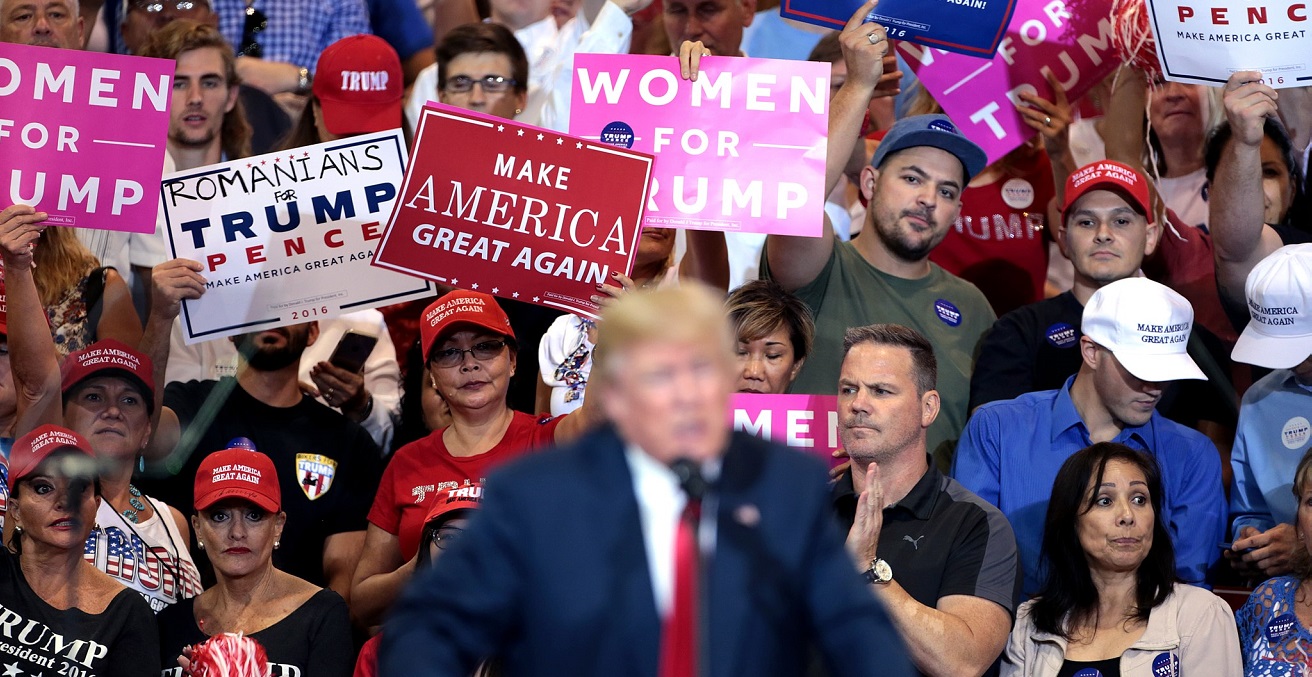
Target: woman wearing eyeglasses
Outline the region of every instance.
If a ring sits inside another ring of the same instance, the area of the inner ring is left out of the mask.
[[[416,569],[418,548],[425,517],[436,504],[464,499],[481,499],[483,479],[492,468],[537,448],[574,439],[601,420],[597,405],[588,402],[576,412],[558,418],[536,417],[509,409],[506,399],[510,378],[517,368],[518,345],[508,317],[490,294],[456,289],[429,305],[420,317],[420,331],[427,379],[449,406],[452,424],[396,451],[383,475],[370,515],[365,545],[353,579],[351,602],[353,616],[361,626],[376,625]]]
[[[157,616],[164,677],[180,677],[188,666],[190,648],[222,633],[241,633],[259,642],[268,656],[270,675],[303,675],[307,677],[346,677],[351,674],[353,650],[348,610],[340,595],[273,567],[272,552],[279,547],[287,516],[281,509],[281,490],[273,462],[263,453],[236,448],[213,452],[203,461],[196,474],[193,525],[200,547],[208,552],[217,583],[198,596],[173,605]]]
[[[480,499],[471,497],[463,497],[440,502],[433,506],[425,519],[418,552],[417,567],[420,571],[430,566],[462,536],[464,528],[472,516],[473,511],[479,507]],[[378,634],[368,640],[364,645],[357,660],[353,677],[378,677],[378,653],[383,635]],[[490,677],[495,674],[494,661],[488,661],[476,672],[475,677]]]

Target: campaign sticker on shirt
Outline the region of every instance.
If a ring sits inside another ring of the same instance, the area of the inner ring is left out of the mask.
[[[1046,339],[1053,347],[1060,348],[1072,348],[1077,342],[1077,331],[1071,324],[1060,322],[1049,326],[1046,332]]]
[[[1297,623],[1295,615],[1291,613],[1286,613],[1277,617],[1268,623],[1264,631],[1267,641],[1275,644],[1284,638],[1294,634]]]
[[[948,301],[943,299],[937,299],[934,304],[935,311],[939,318],[946,324],[953,327],[959,326],[962,321],[962,313],[955,305]]]
[[[1154,658],[1152,666],[1152,673],[1153,677],[1179,677],[1180,670],[1178,657],[1173,652],[1164,652],[1159,654]]]
[[[1073,677],[1103,677],[1103,673],[1099,670],[1095,668],[1085,668],[1076,672]]]
[[[1031,206],[1034,202],[1035,194],[1033,185],[1028,181],[1022,178],[1012,178],[1004,183],[1001,189],[1003,200],[1008,206],[1014,209],[1023,209]]]
[[[604,143],[622,147],[627,149],[632,147],[634,143],[635,137],[632,127],[621,121],[615,121],[606,125],[603,129],[600,136],[600,140]]]
[[[1307,418],[1301,416],[1297,416],[1290,419],[1285,423],[1281,433],[1282,442],[1286,448],[1293,450],[1302,448],[1307,442],[1312,429]]]

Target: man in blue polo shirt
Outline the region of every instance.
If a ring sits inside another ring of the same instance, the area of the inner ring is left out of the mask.
[[[1251,319],[1231,354],[1235,361],[1276,369],[1246,391],[1240,409],[1238,430],[1231,459],[1235,479],[1230,504],[1235,542],[1227,557],[1238,571],[1259,579],[1291,572],[1294,554],[1306,548],[1295,528],[1299,500],[1291,491],[1297,464],[1310,447],[1312,408],[1312,244],[1283,246],[1255,266],[1246,280],[1246,298]]]
[[[1032,393],[982,406],[970,420],[959,442],[952,474],[962,485],[1000,508],[1013,525],[1021,556],[1025,595],[1034,595],[1043,581],[1039,557],[1048,502],[1057,472],[1068,456],[1096,442],[1113,441],[1154,455],[1161,468],[1164,492],[1162,517],[1174,541],[1178,576],[1190,583],[1202,583],[1211,564],[1221,556],[1216,544],[1225,536],[1226,512],[1219,453],[1208,437],[1166,419],[1156,412],[1156,405],[1169,381],[1206,378],[1186,352],[1187,341],[1193,322],[1193,310],[1187,300],[1169,288],[1145,278],[1129,278],[1106,285],[1093,294],[1082,315],[1080,347],[1082,362],[1078,372],[1059,389]]]

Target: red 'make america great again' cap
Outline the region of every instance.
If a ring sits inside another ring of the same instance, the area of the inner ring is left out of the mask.
[[[509,318],[492,295],[481,292],[462,290],[455,290],[443,296],[426,308],[420,319],[420,329],[424,358],[426,362],[435,342],[450,327],[457,324],[472,325],[513,339],[514,335]]]

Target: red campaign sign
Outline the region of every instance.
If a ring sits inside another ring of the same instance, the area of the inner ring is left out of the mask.
[[[599,307],[590,300],[598,284],[609,281],[611,273],[631,271],[653,166],[653,156],[431,102],[424,109],[401,191],[372,264],[458,287],[480,291],[596,317]]]

